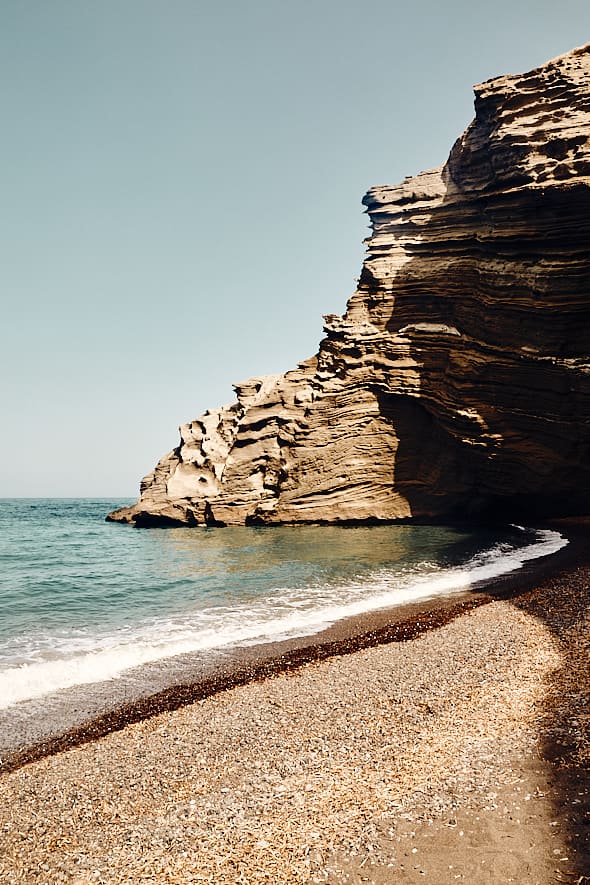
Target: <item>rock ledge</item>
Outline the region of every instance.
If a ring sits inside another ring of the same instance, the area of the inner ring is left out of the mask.
[[[284,375],[255,378],[235,386],[237,402],[209,412],[180,428],[180,442],[142,482],[139,502],[106,518],[138,525],[216,525],[458,519],[524,513],[540,516],[588,513],[590,504],[590,43],[525,74],[492,79],[475,88],[475,119],[453,147],[446,164],[393,186],[374,186],[363,199],[373,226],[358,287],[342,316],[327,316],[318,354]]]

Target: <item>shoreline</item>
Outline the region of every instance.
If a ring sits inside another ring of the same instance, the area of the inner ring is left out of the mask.
[[[407,642],[446,625],[479,607],[498,600],[516,599],[556,575],[590,563],[588,544],[590,520],[555,520],[543,527],[558,529],[568,540],[568,544],[554,554],[527,562],[522,568],[494,579],[484,585],[445,597],[433,598],[343,619],[317,633],[286,640],[216,650],[212,653],[185,655],[137,668],[116,680],[83,685],[57,693],[48,701],[47,696],[17,705],[0,712],[0,728],[5,734],[4,745],[0,744],[0,775],[17,770],[27,764],[88,743],[164,712],[171,712],[225,691],[285,673],[293,673],[309,664],[392,643]],[[130,686],[131,701],[126,697]]]
[[[287,667],[275,654],[273,678],[253,678],[159,715],[150,715],[95,740],[89,739],[0,776],[0,879],[5,882],[135,885],[154,881],[169,885],[206,880],[221,885],[308,882],[345,885],[435,882],[440,885],[463,881],[479,885],[501,882],[589,884],[590,880],[590,586],[589,529],[565,530],[571,540],[565,551],[488,588],[459,613],[449,604],[437,629],[426,614],[409,613],[404,630],[421,630],[415,640],[379,643],[387,622],[355,635],[352,624],[338,626],[330,641],[347,643],[350,651]]]

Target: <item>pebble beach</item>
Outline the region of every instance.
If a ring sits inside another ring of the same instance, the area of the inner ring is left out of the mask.
[[[544,578],[539,570],[532,586],[518,586],[412,637],[332,655],[222,689],[176,709],[165,710],[93,740],[87,740],[0,774],[0,882],[7,883],[293,883],[424,882],[517,883],[590,883],[590,721],[588,698],[590,628],[588,608],[590,577],[585,541],[578,539],[576,557]]]

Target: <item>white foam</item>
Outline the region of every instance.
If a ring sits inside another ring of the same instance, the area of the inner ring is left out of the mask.
[[[272,594],[257,602],[232,608],[219,606],[192,613],[182,618],[154,621],[134,629],[123,629],[112,635],[98,639],[92,637],[58,640],[48,652],[35,651],[35,660],[0,671],[0,709],[62,689],[117,678],[128,669],[178,655],[239,644],[252,644],[316,633],[340,619],[427,598],[460,592],[522,567],[525,562],[556,552],[568,543],[558,532],[546,530],[536,532],[534,541],[520,548],[499,544],[475,556],[460,568],[442,568],[422,564],[422,573],[400,573],[382,569],[365,580],[339,586],[293,589],[277,588]]]

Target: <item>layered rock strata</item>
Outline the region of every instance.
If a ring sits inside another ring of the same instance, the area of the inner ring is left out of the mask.
[[[427,520],[506,514],[563,515],[590,511],[590,44],[526,74],[493,79],[475,88],[475,119],[453,147],[446,165],[391,186],[373,187],[363,199],[373,227],[358,287],[342,316],[325,316],[325,335],[317,355],[284,375],[256,378],[235,386],[237,401],[180,427],[180,442],[142,482],[140,500],[133,506],[110,514],[109,519],[139,524],[256,524],[414,519]]]

